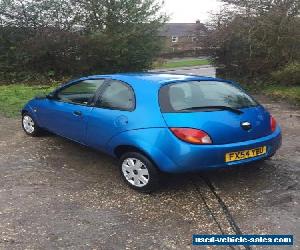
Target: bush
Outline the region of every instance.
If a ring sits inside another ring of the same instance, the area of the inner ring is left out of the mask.
[[[215,66],[219,67],[223,67],[223,74],[229,75],[234,77],[260,80],[262,82],[269,79],[272,72],[279,70],[288,63],[293,62],[300,62],[300,45],[299,41],[300,33],[300,20],[299,16],[300,12],[300,0],[294,0],[281,1],[267,0],[262,1],[254,0],[220,0],[225,3],[224,8],[218,14],[214,15],[212,20],[208,24],[209,30],[207,39],[204,40],[204,48],[210,52]]]
[[[162,25],[166,20],[166,16],[161,9],[161,4],[156,0],[120,0],[116,1],[98,0],[89,1],[57,0],[28,0],[24,1],[14,0],[0,1],[0,83],[31,82],[39,82],[40,77],[44,78],[49,82],[71,76],[75,78],[84,75],[118,72],[141,71],[151,68],[153,62],[162,49],[162,42],[157,38]]]
[[[300,63],[296,62],[298,63],[291,63],[286,65],[286,66],[279,70],[274,72],[271,74],[273,82],[276,83],[283,85],[299,85],[300,87]]]

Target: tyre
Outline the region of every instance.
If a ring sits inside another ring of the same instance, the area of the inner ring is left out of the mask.
[[[126,183],[128,185],[132,188],[140,192],[149,193],[154,191],[158,188],[159,184],[159,180],[160,174],[158,170],[150,160],[142,154],[135,152],[126,153],[122,155],[119,161],[119,166],[122,178]]]
[[[39,128],[34,120],[30,114],[26,113],[25,112],[22,116],[22,127],[26,134],[32,136],[37,136],[41,134],[41,129]]]

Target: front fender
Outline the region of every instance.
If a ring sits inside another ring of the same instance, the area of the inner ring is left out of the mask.
[[[164,140],[161,138],[165,138],[167,132],[168,134],[167,128],[148,128],[146,129],[142,129],[126,131],[119,134],[115,136],[107,143],[106,148],[109,154],[116,156],[114,150],[119,146],[131,146],[135,147],[139,149],[151,158],[152,160],[161,171],[167,172],[171,169],[177,168],[177,165],[159,148],[163,148]]]
[[[39,125],[39,123],[38,119],[37,114],[34,110],[33,105],[34,107],[34,100],[29,101],[27,104],[25,104],[21,111],[22,115],[25,111],[26,112],[31,115],[31,116],[38,125]]]

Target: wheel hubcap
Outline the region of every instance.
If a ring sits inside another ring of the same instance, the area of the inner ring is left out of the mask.
[[[33,133],[34,131],[34,122],[30,116],[25,115],[23,118],[23,126],[26,132],[29,133]]]
[[[128,158],[123,161],[122,166],[122,172],[127,181],[134,186],[138,187],[142,187],[148,184],[149,180],[149,172],[146,166],[143,162],[138,159],[134,158]]]

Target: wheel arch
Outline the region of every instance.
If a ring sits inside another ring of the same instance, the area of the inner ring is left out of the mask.
[[[118,145],[113,151],[115,156],[119,159],[123,154],[131,152],[136,152],[140,153],[148,158],[154,163],[154,162],[150,156],[143,150],[136,146],[130,145]]]
[[[39,120],[37,116],[37,115],[32,108],[32,107],[27,104],[21,111],[21,116],[23,117],[24,114],[27,114],[31,116],[36,124],[40,127],[41,127],[40,124]]]
[[[26,113],[30,115],[34,116],[34,115],[31,108],[29,107],[25,107],[27,108],[23,108],[21,111],[21,114],[22,116]]]
[[[32,107],[31,106],[27,104],[27,105],[22,108],[21,113],[22,117],[25,113],[27,113],[35,118],[36,118],[36,115],[33,111]]]
[[[150,159],[153,164],[158,167],[161,171],[166,172],[172,172],[172,170],[178,168],[174,160],[170,158],[165,150],[165,143],[166,142],[162,141],[165,136],[169,136],[164,133],[169,132],[164,128],[149,128],[145,129],[133,130],[123,132],[112,138],[106,145],[106,151],[115,157],[119,156],[123,153],[132,151],[136,151],[141,153],[145,156]]]

